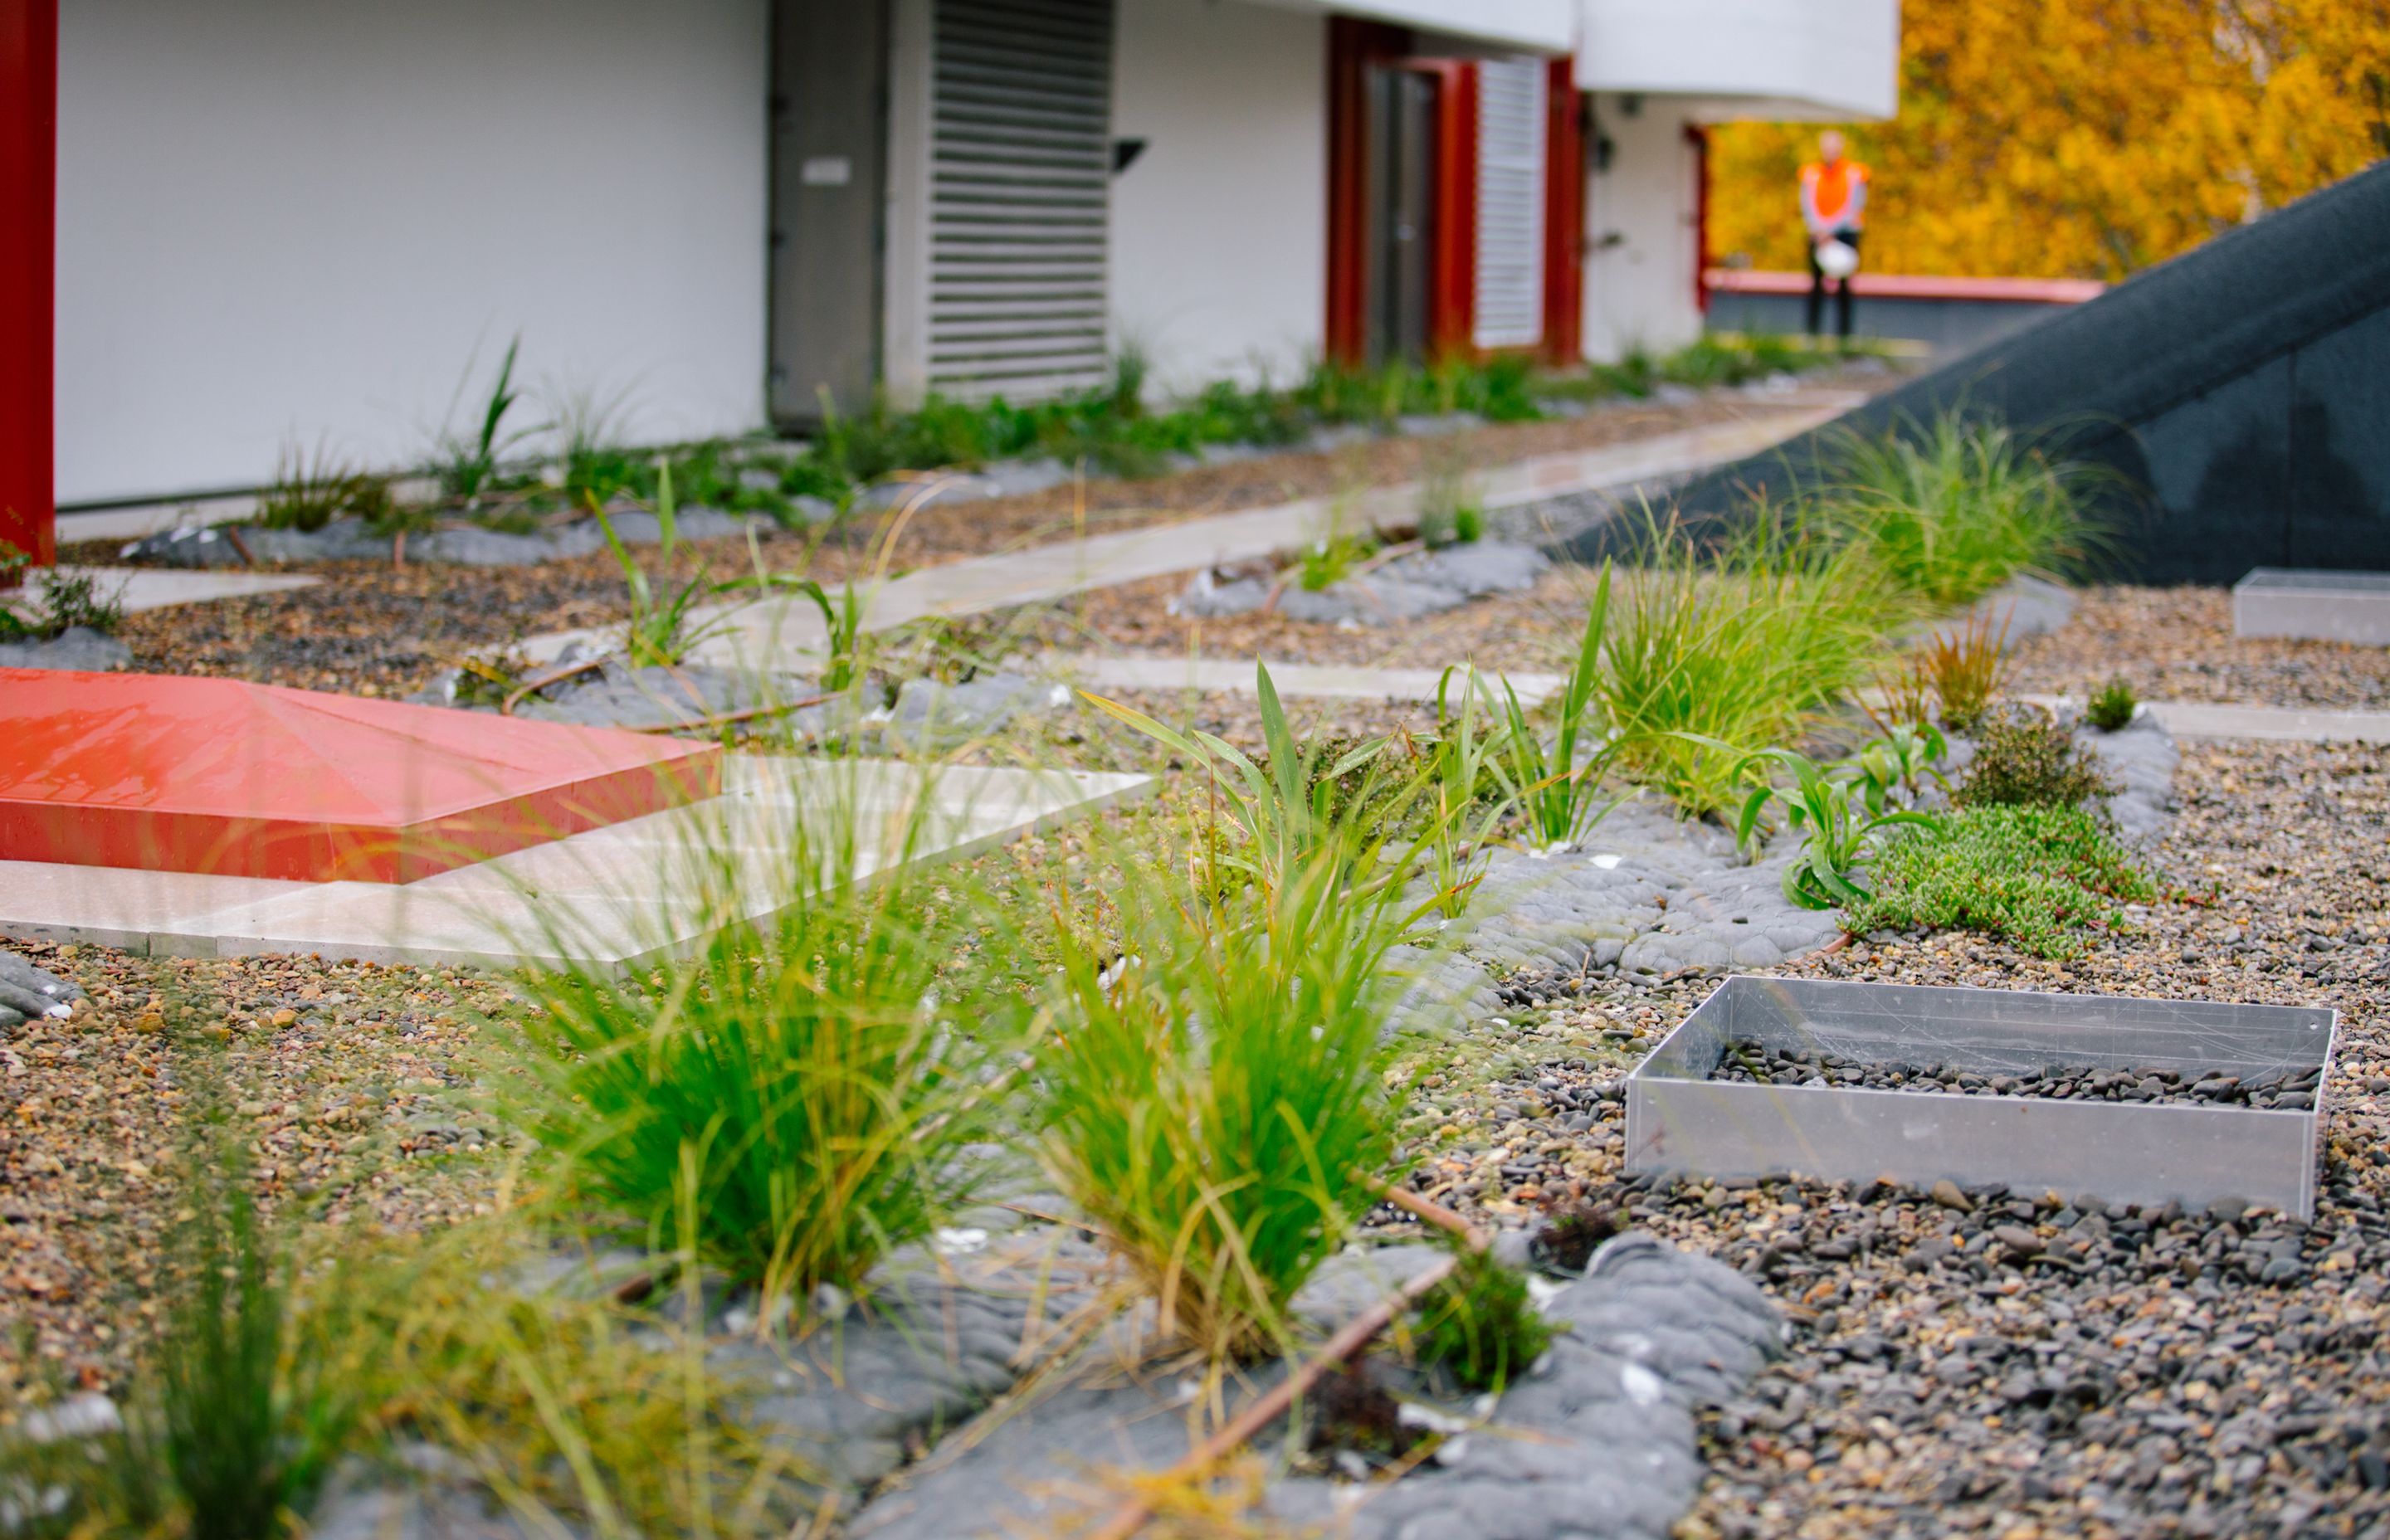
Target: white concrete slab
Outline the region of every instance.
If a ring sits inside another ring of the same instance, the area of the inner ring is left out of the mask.
[[[1005,841],[1151,793],[1150,776],[1075,771],[965,767],[919,768],[893,762],[762,759],[738,755],[728,763],[724,798],[551,842],[408,884],[286,882],[35,863],[0,863],[0,935],[96,943],[155,956],[319,955],[379,962],[508,967],[559,962],[630,963],[683,950],[731,920],[765,918],[800,901],[810,887],[800,866],[798,828],[820,826],[825,810],[842,803],[859,811],[860,877],[902,859],[909,864],[964,860]],[[904,810],[927,797],[917,824]]]
[[[1415,483],[1366,490],[1351,497],[1316,497],[1150,528],[1115,533],[928,568],[881,584],[865,594],[865,629],[880,632],[930,616],[957,616],[1055,599],[1073,593],[1273,555],[1345,529],[1407,527],[1417,520],[1420,490]],[[1610,446],[1536,457],[1484,474],[1479,487],[1488,507],[1503,507],[1575,493],[1625,490],[1733,461],[1830,420],[1863,397],[1832,393],[1755,417]],[[803,673],[826,645],[819,613],[810,602],[783,597],[702,611],[728,622],[693,655],[699,662]],[[550,660],[570,644],[610,645],[612,634],[600,628],[528,638],[520,649],[533,662]]]
[[[2177,738],[2274,739],[2286,741],[2390,743],[2390,713],[2289,709],[2227,704],[2152,701],[2145,708]]]
[[[2390,573],[2255,568],[2233,588],[2234,628],[2238,636],[2333,641],[2366,646],[2390,646]]]
[[[314,585],[321,580],[313,575],[228,571],[189,571],[143,568],[65,566],[32,572],[26,585],[9,597],[10,607],[24,610],[37,609],[49,584],[58,576],[91,575],[96,579],[95,597],[114,601],[128,614],[181,605],[284,591]]]
[[[1186,691],[1255,694],[1258,689],[1254,662],[1249,660],[1056,655],[1031,664],[1034,672],[1075,682],[1083,687],[1167,692]],[[1444,675],[1443,670],[1335,666],[1268,661],[1271,682],[1281,697],[1416,702],[1433,702]],[[1558,692],[1563,676],[1546,673],[1517,673],[1505,675],[1523,705],[1533,705]]]

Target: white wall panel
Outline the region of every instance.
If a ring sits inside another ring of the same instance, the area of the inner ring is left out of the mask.
[[[1263,366],[1283,379],[1322,343],[1325,312],[1326,173],[1326,24],[1323,19],[1228,0],[1119,0],[1112,132],[1147,142],[1142,155],[1113,181],[1111,292],[1118,335],[1148,351],[1159,384],[1176,389],[1227,375],[1249,379]]]
[[[1589,91],[1662,93],[1707,98],[1695,114],[1697,121],[1755,118],[1889,119],[1896,112],[1899,41],[1899,0],[1582,0],[1582,33],[1574,61],[1577,85]]]
[[[64,0],[60,41],[58,430],[59,498],[71,502],[259,482],[289,438],[390,467],[418,459],[478,346],[481,383],[513,334],[522,336],[521,378],[537,386],[628,395],[630,432],[649,439],[741,430],[761,421],[765,345],[766,13],[764,0]]]

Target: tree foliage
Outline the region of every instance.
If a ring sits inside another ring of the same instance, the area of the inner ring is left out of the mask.
[[[1868,267],[1883,272],[2122,278],[2390,154],[2390,0],[1910,0],[1903,6],[1900,112],[1893,122],[1846,125],[1855,154],[1875,171],[1868,229]],[[1799,270],[1805,263],[1794,194],[1797,165],[1813,156],[1818,124],[1747,123],[1722,127],[1714,138],[1713,255],[1766,268]]]

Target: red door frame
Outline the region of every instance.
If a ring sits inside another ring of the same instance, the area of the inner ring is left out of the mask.
[[[1436,160],[1433,196],[1433,263],[1426,332],[1431,364],[1476,358],[1473,338],[1479,119],[1478,67],[1474,61],[1442,58],[1403,59],[1402,67],[1435,79],[1438,85],[1435,125]]]
[[[1582,362],[1583,267],[1585,257],[1585,145],[1583,104],[1574,82],[1574,58],[1565,57],[1549,61],[1548,83],[1548,144],[1543,355],[1548,363],[1563,368]]]
[[[1340,16],[1329,19],[1328,74],[1328,209],[1326,309],[1323,342],[1329,363],[1355,368],[1365,363],[1367,348],[1368,119],[1367,80],[1368,68],[1400,59],[1412,44],[1408,30]]]
[[[1705,317],[1710,308],[1710,290],[1707,282],[1711,192],[1710,133],[1705,125],[1688,124],[1684,132],[1694,158],[1695,197],[1694,241],[1692,280],[1697,312]]]
[[[0,539],[43,566],[56,560],[53,439],[58,0],[0,0],[0,204],[11,231],[0,244]]]

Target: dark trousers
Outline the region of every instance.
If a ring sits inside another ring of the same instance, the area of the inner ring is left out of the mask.
[[[1814,243],[1809,247],[1809,266],[1812,281],[1806,302],[1806,331],[1813,336],[1819,333],[1828,286],[1831,282],[1837,297],[1837,336],[1845,340],[1852,335],[1854,301],[1850,278],[1831,281],[1817,263]],[[1842,228],[1831,233],[1833,237],[1857,250],[1861,233],[1857,229]]]

